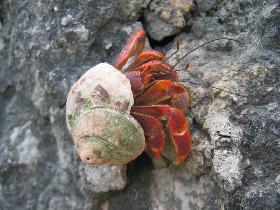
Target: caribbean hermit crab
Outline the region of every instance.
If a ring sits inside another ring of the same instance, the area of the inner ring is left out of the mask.
[[[96,164],[106,164],[111,165],[126,164],[141,154],[144,150],[152,157],[159,157],[164,149],[165,144],[165,140],[172,142],[175,148],[176,156],[173,162],[177,164],[181,163],[191,151],[191,135],[188,126],[188,122],[184,114],[187,108],[191,106],[191,95],[188,89],[179,82],[178,76],[174,68],[165,61],[165,56],[160,52],[153,50],[144,50],[146,35],[143,30],[137,30],[130,38],[117,57],[113,66],[106,63],[99,64],[87,71],[71,88],[68,94],[66,106],[66,119],[69,130],[74,140],[75,146],[81,159],[87,163]],[[134,61],[127,65],[128,60],[135,54]]]

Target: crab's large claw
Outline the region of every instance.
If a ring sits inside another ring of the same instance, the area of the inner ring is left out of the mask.
[[[156,80],[169,80],[178,82],[179,80],[177,73],[173,68],[173,67],[166,63],[161,62],[163,61],[157,60],[151,60],[147,62],[134,69],[134,71],[139,71],[144,76],[148,75],[152,75],[155,81]]]
[[[160,104],[166,102],[174,107],[178,108],[180,111],[184,113],[189,106],[190,108],[192,101],[190,91],[183,85],[179,83],[170,81],[171,80],[158,80],[151,86],[142,94],[136,98],[135,99],[135,105],[147,105]]]
[[[114,67],[120,70],[125,65],[129,58],[135,54],[137,55],[141,52],[142,52],[145,46],[146,36],[146,34],[144,30],[138,30],[130,37],[125,45],[117,57],[114,64]]]
[[[151,50],[145,50],[138,54],[138,55],[135,59],[133,63],[130,64],[126,70],[126,71],[130,71],[135,70],[136,67],[138,67],[143,64],[149,61],[155,60],[162,61],[163,61],[165,57],[161,52],[155,50]]]
[[[177,156],[176,161],[175,159],[174,164],[179,164],[184,161],[188,154],[190,153],[191,149],[191,135],[188,126],[188,122],[184,115],[177,109],[171,107],[167,105],[153,105],[149,106],[133,106],[132,111],[138,113],[147,115],[163,120],[167,121],[167,123],[168,131],[171,137],[173,144],[174,144]]]

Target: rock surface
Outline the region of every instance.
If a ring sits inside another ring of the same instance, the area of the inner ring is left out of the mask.
[[[279,46],[280,28],[280,2],[276,0],[245,1],[241,0],[225,1],[210,0],[204,1],[165,1],[161,0],[119,1],[108,0],[104,1],[30,1],[2,0],[0,4],[0,176],[0,209],[132,209],[205,209],[278,209],[280,204],[280,105],[280,72]],[[151,39],[153,47],[168,54],[176,50],[175,41],[171,36],[179,33],[181,41],[180,52],[169,60],[174,63],[189,50],[208,40],[219,37],[230,37],[239,40],[241,44],[229,41],[220,41],[199,49],[186,58],[177,66],[181,79],[191,89],[193,96],[193,107],[187,114],[191,123],[194,146],[192,154],[185,163],[177,167],[165,161],[154,165],[144,154],[126,166],[113,168],[86,166],[79,159],[74,149],[74,145],[65,125],[65,105],[67,94],[71,86],[87,69],[101,62],[111,63],[134,28],[142,26],[137,20],[141,20]],[[237,94],[231,94],[209,86],[220,88]],[[188,63],[192,64],[186,73],[184,66]]]
[[[193,5],[193,0],[178,0],[174,1],[158,0],[150,1],[149,6],[145,9],[144,14],[144,22],[146,26],[146,30],[151,38],[157,41],[160,41],[167,37],[169,37],[183,30],[183,28],[187,26],[189,21],[187,17],[190,13]]]

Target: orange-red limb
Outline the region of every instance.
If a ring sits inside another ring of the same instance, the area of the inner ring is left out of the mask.
[[[153,105],[149,106],[133,106],[131,111],[135,112],[155,117],[162,120],[166,120],[167,121],[167,125],[171,138],[176,150],[177,158],[173,163],[178,164],[185,160],[185,159],[190,152],[192,143],[191,136],[188,126],[188,122],[184,115],[177,109],[171,107],[167,105]]]
[[[142,52],[145,46],[146,36],[146,35],[145,31],[141,29],[141,30],[136,31],[128,40],[127,42],[117,57],[114,63],[114,67],[120,70],[126,63],[131,56],[135,54],[137,55],[141,52]]]
[[[152,157],[159,157],[164,147],[164,145],[165,139],[162,125],[159,120],[152,116],[145,115],[143,112],[142,114],[135,112],[131,112],[132,116],[137,120],[142,127],[144,131],[146,141],[147,145],[145,151]]]
[[[170,80],[158,80],[143,93],[135,99],[135,105],[148,105],[157,104],[169,99],[170,99],[172,94],[171,91],[170,87],[172,83]]]
[[[135,98],[135,105],[145,105],[160,104],[164,102],[169,102],[169,104],[179,109],[183,112],[185,112],[187,108],[191,106],[191,95],[188,89],[183,85],[179,83],[175,83],[169,80],[158,80],[152,85],[144,92],[142,94]]]
[[[157,60],[161,61],[164,60],[165,56],[160,52],[155,50],[146,50],[142,51],[128,67],[125,71],[132,71],[137,67],[149,61],[153,60]]]
[[[191,151],[192,144],[192,140],[190,132],[188,126],[188,122],[185,117],[179,110],[175,108],[171,108],[169,120],[168,118],[168,125],[169,131],[173,141],[177,155],[177,159],[175,160],[174,164],[179,164],[184,161],[186,157]]]
[[[192,103],[192,99],[191,94],[188,88],[185,86],[179,83],[173,83],[172,88],[172,96],[170,100],[170,104],[173,106],[177,108],[183,113],[190,107],[191,107]]]
[[[140,71],[143,76],[149,74],[153,75],[154,78],[158,80],[164,79],[174,81],[179,81],[179,79],[177,73],[172,67],[172,66],[166,63],[162,63],[161,61],[157,60],[152,60],[145,63],[134,69],[134,71]]]

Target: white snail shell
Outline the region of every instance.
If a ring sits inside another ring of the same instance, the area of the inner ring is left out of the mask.
[[[145,139],[143,129],[134,118],[130,116],[130,110],[134,102],[129,80],[118,70],[112,66],[106,63],[101,63],[85,72],[77,82],[73,84],[68,94],[66,106],[66,118],[67,126],[74,141],[76,149],[82,161],[92,164],[99,164],[116,165],[125,164],[136,158],[143,152],[145,145]]]

